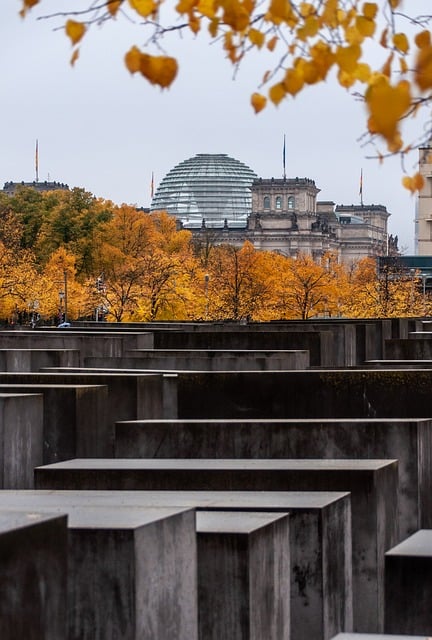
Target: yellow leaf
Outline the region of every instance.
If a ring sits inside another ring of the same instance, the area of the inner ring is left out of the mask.
[[[265,108],[267,101],[266,97],[258,93],[254,93],[251,97],[251,103],[255,111],[255,113],[259,113],[261,110]]]
[[[393,37],[393,43],[396,48],[401,52],[405,54],[408,52],[409,48],[409,44],[408,39],[405,33],[396,33]]]
[[[106,4],[108,12],[114,17],[115,17],[123,1],[124,0],[107,0]]]
[[[416,59],[414,69],[414,78],[417,85],[422,91],[429,90],[432,86],[432,46],[423,46],[418,53]]]
[[[376,25],[375,21],[364,16],[357,16],[356,21],[356,27],[359,32],[365,37],[372,37],[375,31]]]
[[[212,20],[216,17],[216,9],[214,0],[199,0],[196,8],[202,15]]]
[[[284,99],[285,95],[285,89],[283,83],[279,82],[271,87],[269,91],[269,96],[272,102],[276,105],[277,105]]]
[[[308,38],[314,37],[318,33],[320,25],[318,19],[314,16],[308,16],[305,20],[303,26],[299,27],[297,31],[297,36],[300,40],[304,41]]]
[[[130,73],[133,74],[140,71],[141,63],[141,53],[139,49],[134,45],[125,55],[125,64]]]
[[[300,13],[302,17],[306,17],[312,15],[315,11],[315,9],[313,5],[309,3],[303,2],[301,2],[299,7]]]
[[[299,67],[292,69],[287,69],[283,82],[286,92],[293,96],[294,96],[301,91],[304,85],[304,77],[301,69]]]
[[[72,42],[73,45],[77,44],[81,40],[85,33],[86,29],[85,25],[83,23],[72,20],[67,20],[65,27],[66,33]]]
[[[396,9],[399,5],[400,4],[400,0],[389,0],[389,3],[392,9]]]
[[[387,48],[388,44],[387,46],[388,28],[384,29],[381,35],[380,41],[380,45],[384,48]]]
[[[409,176],[403,176],[402,180],[403,187],[409,190],[413,194],[418,191],[422,189],[424,185],[424,178],[418,173],[411,177]]]
[[[163,88],[170,86],[176,77],[178,70],[178,66],[177,62],[174,58],[166,56],[153,56],[146,54],[142,54],[140,68],[141,74],[149,80],[152,84],[156,84]]]
[[[365,95],[366,105],[370,114],[368,125],[370,133],[378,133],[384,137],[389,143],[393,143],[398,135],[398,125],[399,121],[406,113],[410,106],[411,101],[410,86],[407,81],[402,80],[395,86],[390,85],[389,80],[386,76],[382,75],[376,77],[373,82],[368,88]]]
[[[130,5],[139,15],[143,17],[147,17],[155,13],[157,8],[157,4],[152,0],[128,0]]]
[[[409,70],[408,65],[405,59],[406,58],[400,58],[399,61],[400,70],[402,74],[406,74],[408,71]]]
[[[194,34],[197,34],[200,30],[201,25],[200,21],[198,17],[192,13],[189,16],[189,27]]]
[[[219,22],[217,18],[210,20],[208,28],[208,30],[211,36],[214,38],[217,36],[219,26]]]
[[[359,63],[356,68],[355,73],[355,78],[361,82],[365,83],[369,82],[371,75],[371,70],[368,64],[366,63]]]
[[[190,13],[195,6],[196,4],[196,0],[179,0],[179,1],[175,8],[176,10],[179,14]]]
[[[382,69],[382,73],[389,78],[390,78],[391,74],[391,68],[394,55],[392,51],[387,59]]]
[[[242,31],[248,27],[249,23],[250,15],[243,3],[236,0],[229,0],[225,6],[225,10],[223,16],[223,22],[229,26],[235,31]]]
[[[260,48],[264,45],[265,37],[263,33],[258,30],[251,28],[248,33],[249,41],[250,39],[251,43]]]
[[[425,47],[429,47],[431,43],[431,35],[429,31],[425,30],[421,32],[420,32],[416,35],[414,39],[417,46],[417,47],[421,49]]]
[[[341,69],[339,69],[338,74],[338,81],[341,86],[345,88],[350,88],[355,82],[357,78],[355,74],[355,73],[348,72]]]
[[[70,62],[71,66],[74,66],[79,57],[79,48],[75,49],[72,55]]]
[[[278,40],[278,38],[277,36],[273,36],[267,43],[267,49],[272,52],[274,50]]]
[[[366,2],[363,6],[363,15],[368,19],[372,20],[376,17],[378,9],[377,4],[375,3]]]
[[[361,54],[361,49],[359,45],[350,45],[352,46],[345,47],[339,46],[336,51],[336,61],[340,68],[342,70],[348,73],[354,72],[357,65],[357,62]]]

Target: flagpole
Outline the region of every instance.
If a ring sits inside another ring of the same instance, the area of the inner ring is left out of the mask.
[[[283,148],[283,175],[284,181],[286,178],[286,136],[284,133]]]
[[[150,189],[151,193],[151,199],[153,199],[154,195],[154,172],[152,172],[151,181],[151,187]]]
[[[35,159],[35,166],[36,178],[36,182],[38,182],[38,139],[36,139]]]
[[[362,170],[361,168],[360,183],[359,193],[360,197],[360,205],[363,206],[363,177]]]

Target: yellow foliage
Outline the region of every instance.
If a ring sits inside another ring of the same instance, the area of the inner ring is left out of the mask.
[[[67,20],[65,27],[66,33],[70,39],[73,45],[77,44],[81,40],[84,35],[86,31],[86,27],[83,23],[72,20]]]
[[[254,93],[251,97],[251,103],[255,111],[255,113],[258,113],[264,109],[266,105],[267,101],[266,97],[258,93]]]
[[[356,27],[359,33],[364,37],[372,37],[374,33],[376,28],[376,24],[374,20],[366,17],[367,16],[357,16],[356,21]]]
[[[339,66],[341,70],[347,73],[353,73],[357,67],[358,61],[361,55],[361,47],[358,45],[352,45],[347,47],[339,46],[336,51],[336,62]]]
[[[393,43],[397,50],[398,49],[401,53],[406,54],[409,50],[409,42],[407,37],[405,33],[396,33],[393,37]]]
[[[140,71],[141,65],[141,53],[139,49],[134,45],[125,55],[125,62],[126,66],[131,74],[136,73]]]
[[[275,48],[278,40],[278,37],[277,36],[273,36],[269,41],[268,39],[267,46],[266,44],[268,50],[272,52]]]
[[[386,76],[380,75],[375,78],[372,84],[368,87],[365,97],[366,104],[370,115],[368,123],[368,128],[371,133],[378,133],[384,137],[388,143],[393,143],[399,134],[398,127],[400,119],[404,116],[409,108],[411,101],[410,84],[406,81],[402,80],[396,86],[392,86]]]
[[[416,57],[414,73],[416,83],[421,91],[428,91],[432,86],[432,47],[430,43],[421,47]]]
[[[286,92],[285,86],[284,83],[280,82],[271,87],[269,91],[269,96],[271,101],[276,105],[277,105],[284,99]]]
[[[424,177],[419,173],[417,173],[412,176],[404,176],[402,180],[403,186],[413,194],[419,191],[423,188],[424,184]]]
[[[298,66],[297,68],[287,70],[283,81],[284,87],[287,93],[294,96],[303,88],[304,84],[304,77],[301,70]],[[283,95],[281,99],[284,97]]]
[[[157,7],[157,3],[153,0],[128,0],[131,7],[142,17],[147,17],[156,13]]]
[[[256,29],[252,28],[251,28],[248,33],[248,37],[252,44],[253,44],[259,48],[261,48],[263,45],[265,41],[265,35],[260,31]]]
[[[169,87],[175,78],[177,73],[178,68],[177,61],[173,58],[166,56],[152,56],[141,53],[139,49],[134,46],[127,53],[125,57],[125,62],[128,69],[132,74],[139,72],[153,84],[156,84],[163,88]]]

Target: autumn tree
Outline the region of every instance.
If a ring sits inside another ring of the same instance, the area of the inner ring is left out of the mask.
[[[237,320],[249,318],[257,320],[269,294],[268,283],[262,269],[263,252],[255,250],[251,243],[245,242],[241,248],[231,245],[220,245],[212,251],[208,265],[207,302],[208,311],[207,315],[209,319],[228,319]]]
[[[429,109],[432,95],[432,41],[429,29],[431,14],[415,16],[407,0],[382,0],[374,2],[355,0],[267,0],[263,3],[252,0],[215,0],[209,3],[198,0],[177,0],[173,7],[180,19],[177,23],[172,12],[164,10],[162,0],[102,0],[80,10],[71,3],[53,16],[63,18],[65,31],[73,44],[72,65],[78,60],[80,43],[93,25],[99,26],[114,18],[140,22],[146,47],[142,49],[134,45],[125,54],[125,65],[131,74],[140,74],[150,82],[163,88],[170,86],[176,77],[179,65],[174,57],[163,53],[169,45],[168,36],[174,31],[188,31],[195,35],[204,31],[210,39],[218,41],[235,67],[252,51],[266,51],[274,54],[274,63],[262,78],[257,78],[258,89],[251,97],[252,107],[259,113],[269,101],[275,105],[294,97],[308,87],[333,79],[345,90],[351,90],[364,101],[366,112],[366,130],[372,138],[377,138],[385,144],[385,153],[407,153],[414,141],[405,140],[402,130],[403,120],[416,115],[420,109]],[[43,10],[46,0],[22,0],[22,16],[37,5]],[[421,176],[404,177],[404,185],[413,191],[421,186]]]

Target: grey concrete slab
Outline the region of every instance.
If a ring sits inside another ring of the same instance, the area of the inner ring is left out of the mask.
[[[44,407],[42,394],[16,394],[0,393],[0,489],[31,489],[34,485],[34,468],[43,462],[43,417]]]
[[[398,520],[398,469],[396,460],[275,460],[251,459],[247,460],[185,459],[85,460],[81,459],[35,468],[35,486],[40,489],[50,489],[199,490],[243,490],[247,491],[296,490],[338,490],[351,492],[353,533],[353,565],[354,631],[383,631],[383,564],[384,552],[399,541]]]
[[[45,463],[68,459],[79,451],[84,456],[101,456],[112,455],[114,444],[114,424],[108,420],[107,407],[107,386],[90,385],[34,384],[29,383],[5,384],[0,381],[0,392],[32,394],[38,393],[43,395],[43,459]],[[18,374],[3,374],[5,375],[18,376]],[[21,378],[15,377],[16,382]]]
[[[115,421],[139,418],[177,417],[177,379],[169,374],[140,372],[134,371],[127,372],[116,370],[98,370],[65,368],[49,368],[40,372],[20,373],[0,373],[0,384],[31,384],[104,385],[108,388],[107,409],[109,418],[113,429]]]
[[[397,459],[399,478],[399,527],[402,540],[421,528],[432,527],[432,463],[430,455],[432,448],[432,420],[420,419],[407,419],[364,418],[352,419],[274,420],[270,419],[252,420],[245,419],[203,420],[159,420],[117,422],[115,436],[115,457],[120,458],[262,458],[351,459]]]
[[[414,370],[407,369],[389,370],[371,370],[323,369],[319,370],[260,372],[226,372],[178,373],[178,419],[203,418],[207,419],[224,418],[376,418],[380,417],[409,418],[432,418],[432,397],[430,390],[432,383],[432,369]]]
[[[27,640],[66,640],[67,548],[67,519],[65,515],[50,515],[33,512],[0,512],[0,633],[2,640],[15,640],[23,638]]]
[[[0,349],[0,371],[10,372],[38,371],[43,367],[59,367],[80,366],[80,351],[71,349],[32,349]]]
[[[352,574],[351,517],[350,494],[341,492],[308,491],[304,492],[275,492],[163,491],[45,491],[36,490],[32,491],[0,491],[0,508],[35,507],[62,510],[70,514],[73,510],[84,506],[97,507],[161,507],[172,506],[209,511],[290,512],[291,601],[291,637],[295,640],[329,638],[339,631],[352,628]]]
[[[290,589],[289,516],[280,513],[234,512],[198,512],[197,517],[198,579],[198,604],[199,638],[203,640],[218,640],[225,638],[236,640],[263,638],[270,640],[290,640]]]
[[[391,634],[373,634],[351,633],[340,633],[334,637],[334,640],[425,640],[424,636],[395,635]]]
[[[387,552],[385,556],[385,632],[390,633],[421,635],[430,635],[432,627],[432,610],[431,606],[432,594],[432,530],[423,528]]]
[[[119,358],[108,358],[86,357],[84,363],[85,367],[131,369],[166,370],[195,370],[199,371],[236,370],[280,370],[305,369],[309,367],[310,359],[308,350],[281,350],[277,351],[263,350],[138,350],[128,352],[126,356]]]
[[[112,503],[110,507],[87,506],[68,508],[68,548],[67,553],[68,573],[67,634],[68,640],[105,640],[109,638],[127,640],[174,638],[181,640],[198,640],[196,527],[194,510],[174,507],[122,507]],[[45,513],[50,513],[50,508],[44,508]]]

